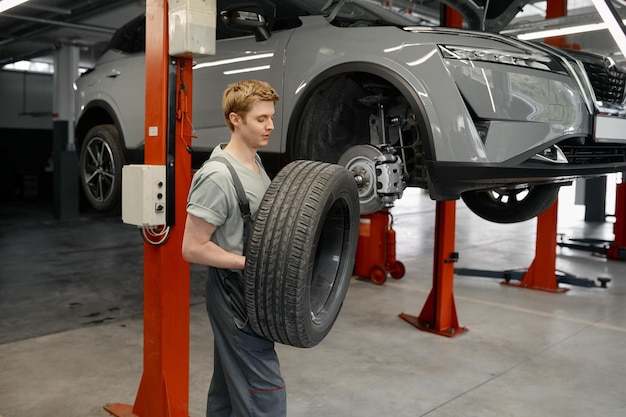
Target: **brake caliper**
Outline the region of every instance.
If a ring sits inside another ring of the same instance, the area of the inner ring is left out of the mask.
[[[350,171],[354,177],[358,187],[361,210],[361,214],[368,214],[384,208],[392,207],[396,199],[401,198],[406,185],[402,161],[396,154],[395,149],[389,145],[381,145],[377,147],[372,145],[357,145],[348,149],[341,157],[338,163]]]

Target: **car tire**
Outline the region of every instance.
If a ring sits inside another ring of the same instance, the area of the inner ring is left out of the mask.
[[[88,202],[98,211],[107,211],[116,209],[120,206],[122,179],[122,167],[126,162],[117,131],[113,125],[98,125],[89,130],[82,143],[79,159],[80,181]]]
[[[545,184],[536,186],[526,189],[501,189],[472,191],[464,192],[461,197],[469,209],[480,217],[486,220],[497,223],[516,223],[532,219],[542,213],[552,205],[558,196],[560,185],[554,184]]]
[[[328,334],[336,319],[343,303],[353,271],[359,232],[359,201],[357,187],[353,177],[346,169],[338,165],[314,161],[297,160],[284,167],[273,180],[264,197],[257,212],[247,245],[244,283],[247,315],[252,328],[259,336],[290,346],[307,348],[315,346]]]

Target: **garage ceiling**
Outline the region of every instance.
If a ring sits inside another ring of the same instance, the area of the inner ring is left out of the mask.
[[[80,65],[84,67],[93,67],[97,58],[101,54],[114,31],[127,21],[145,11],[145,0],[31,0],[23,4],[0,14],[0,66],[18,61],[35,59],[52,63],[54,50],[65,44],[81,46]],[[583,49],[605,54],[617,54],[617,47],[606,31],[579,35],[570,35],[569,42],[579,44]],[[569,0],[570,7],[585,6],[570,13],[568,17],[558,20],[557,25],[566,25],[581,21],[600,21],[589,0]],[[526,9],[536,12],[520,20],[512,22],[513,27],[526,32],[545,25],[541,13],[542,1],[531,0]],[[408,7],[410,4],[416,11],[421,7],[427,7],[430,13],[438,13],[438,2],[431,0],[393,0],[390,4]],[[615,0],[615,6],[626,14],[626,0]],[[624,62],[623,56],[615,55],[616,61]],[[481,3],[485,0],[474,0],[473,4]]]
[[[81,47],[80,65],[91,67],[96,59],[103,50],[114,31],[127,21],[145,11],[145,1],[131,0],[31,0],[0,14],[0,66],[8,63],[39,58],[52,62],[54,50],[63,44],[73,44]]]

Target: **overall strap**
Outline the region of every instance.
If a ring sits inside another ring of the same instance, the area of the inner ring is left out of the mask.
[[[250,227],[252,223],[252,219],[249,202],[246,195],[238,175],[230,162],[225,158],[221,156],[216,156],[210,159],[212,161],[214,160],[225,164],[229,170],[231,174],[237,195],[239,206],[244,223],[244,251],[245,253],[245,248],[250,231]]]

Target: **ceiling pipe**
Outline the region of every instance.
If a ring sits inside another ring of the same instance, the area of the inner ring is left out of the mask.
[[[21,7],[26,8],[28,8],[38,10],[51,12],[59,14],[68,15],[72,14],[72,11],[69,9],[65,9],[57,7],[37,4],[33,4],[29,2],[22,4]]]

